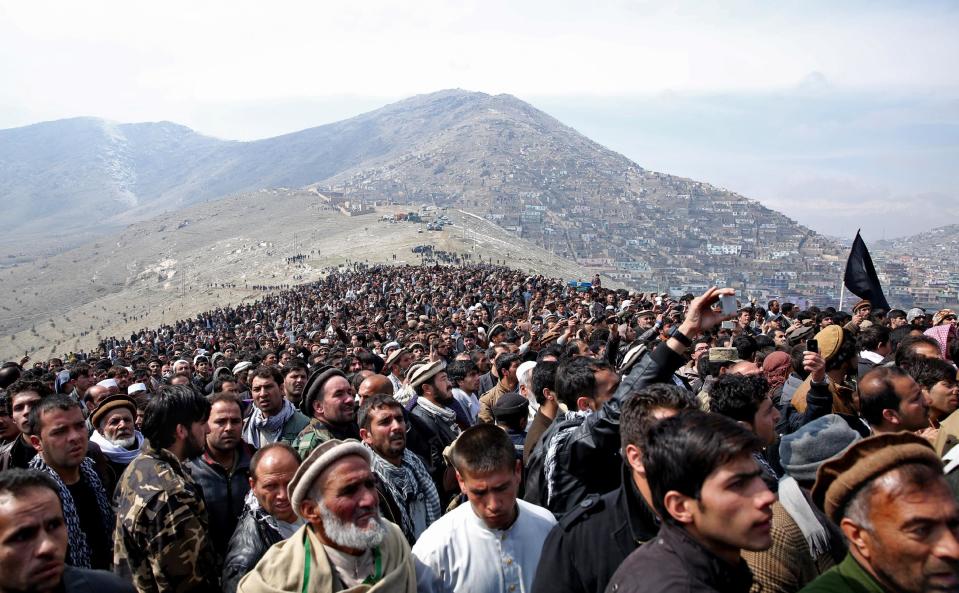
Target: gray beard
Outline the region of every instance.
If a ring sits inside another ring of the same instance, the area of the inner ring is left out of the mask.
[[[318,501],[324,532],[331,542],[342,547],[360,550],[368,550],[380,546],[386,534],[386,529],[380,517],[373,518],[365,529],[359,527],[350,522],[343,522],[322,503]]]
[[[131,450],[135,447],[137,440],[135,435],[131,436],[131,437],[123,439],[107,439],[115,446]]]

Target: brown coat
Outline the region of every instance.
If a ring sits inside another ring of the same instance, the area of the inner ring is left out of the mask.
[[[742,554],[753,574],[753,582],[751,593],[795,593],[837,563],[830,553],[823,553],[816,558],[812,557],[808,543],[794,520],[777,501],[772,507],[773,513],[771,534],[773,543],[769,549],[759,552],[743,550]]]
[[[529,456],[539,442],[541,437],[552,424],[554,420],[546,416],[538,409],[528,429],[524,443],[523,458],[524,466],[525,466]]]
[[[478,420],[485,423],[493,423],[492,408],[500,397],[514,390],[509,389],[504,383],[501,378],[493,387],[479,398],[480,405],[480,409],[478,413]]]

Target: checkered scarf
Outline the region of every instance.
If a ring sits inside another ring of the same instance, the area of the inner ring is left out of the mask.
[[[400,527],[409,539],[415,540],[417,536],[410,511],[409,505],[419,499],[424,501],[426,509],[426,526],[430,525],[442,515],[441,503],[435,486],[430,475],[422,461],[408,449],[404,449],[402,466],[397,467],[388,461],[367,445],[372,453],[372,469],[393,498],[400,513]]]
[[[43,461],[42,455],[38,454],[29,463],[29,467],[46,473],[54,479],[58,487],[58,494],[62,505],[64,518],[68,531],[68,553],[66,561],[69,565],[82,568],[91,568],[91,560],[92,554],[85,534],[81,526],[75,503],[69,490],[56,471]],[[80,466],[81,481],[85,482],[87,486],[93,490],[104,529],[107,534],[112,534],[114,526],[114,514],[109,502],[104,488],[94,468],[93,460],[84,458]]]

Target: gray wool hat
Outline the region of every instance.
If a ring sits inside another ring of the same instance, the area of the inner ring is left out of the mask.
[[[830,414],[821,417],[805,425],[797,431],[782,437],[780,445],[780,462],[787,474],[800,482],[814,482],[818,468],[824,462],[839,455],[854,443],[863,438],[843,418],[835,414]]]

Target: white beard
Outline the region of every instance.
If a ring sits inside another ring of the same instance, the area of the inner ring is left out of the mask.
[[[131,450],[135,447],[137,440],[135,434],[128,438],[122,439],[108,439],[113,445],[119,447]]]
[[[347,548],[366,550],[374,548],[381,544],[386,534],[386,529],[380,517],[371,518],[367,528],[361,528],[350,522],[343,522],[323,504],[318,502],[319,509],[321,514],[323,529],[327,537],[335,544]]]

